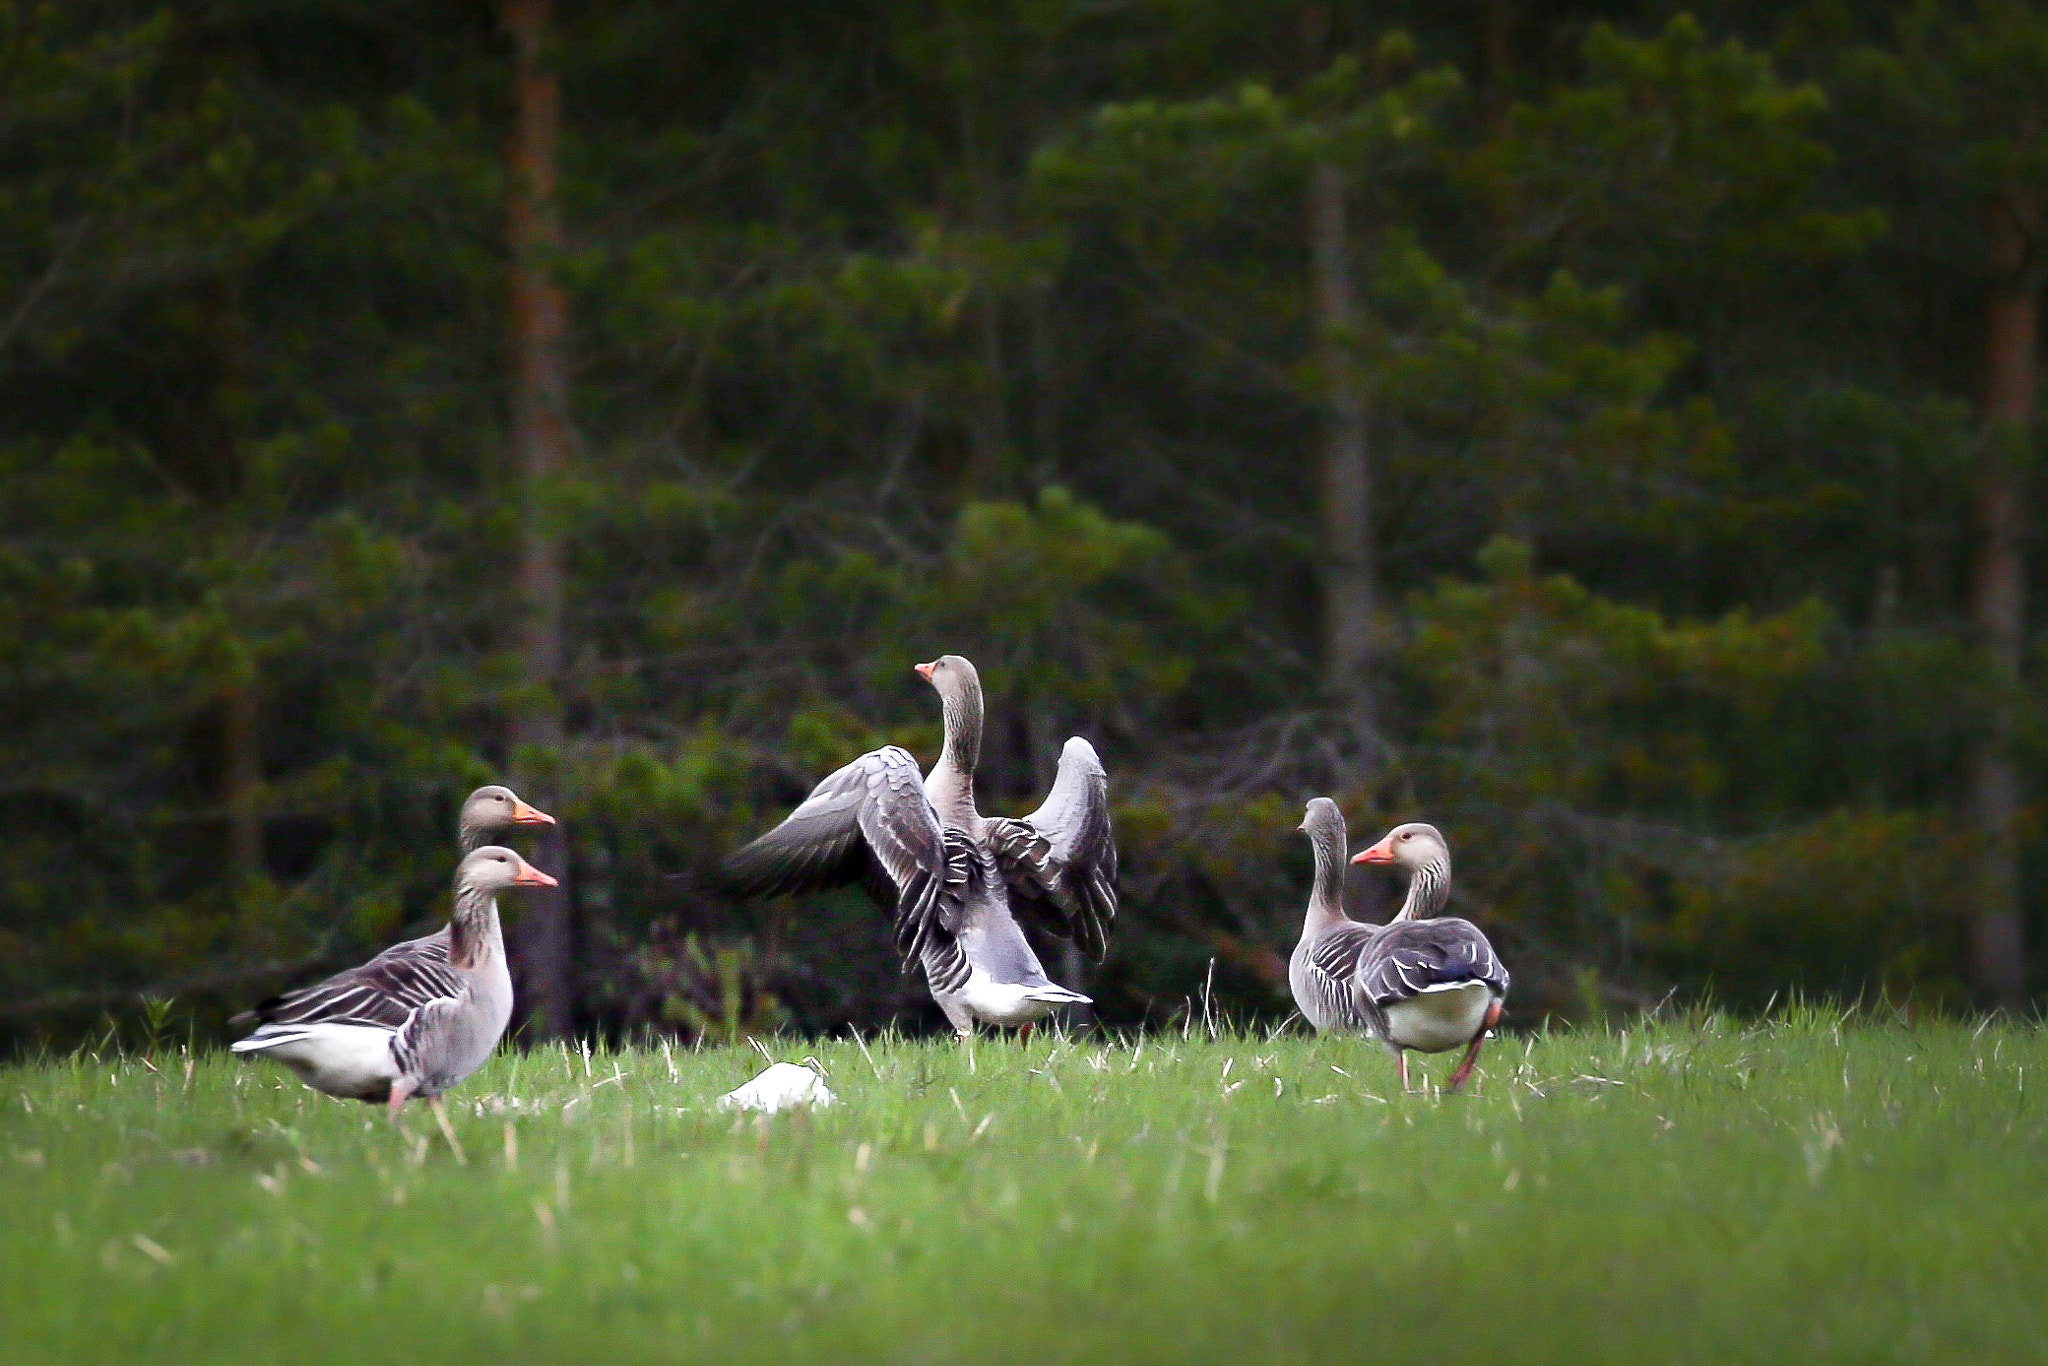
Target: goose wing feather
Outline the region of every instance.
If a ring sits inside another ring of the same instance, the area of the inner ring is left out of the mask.
[[[1376,1007],[1407,999],[1437,984],[1471,980],[1484,981],[1496,994],[1505,995],[1511,978],[1483,933],[1468,921],[1454,917],[1427,920],[1398,922],[1384,928],[1357,967],[1360,989]]]
[[[1371,1015],[1357,993],[1356,977],[1360,961],[1369,954],[1380,929],[1370,924],[1347,922],[1333,927],[1308,946],[1301,960],[1305,971],[1298,988],[1312,994],[1316,1008],[1321,1012],[1318,1027],[1327,1027],[1333,1023],[1355,1028],[1370,1025]],[[1305,1015],[1310,1015],[1307,1003],[1299,1001]]]
[[[1117,857],[1108,806],[1106,774],[1092,746],[1082,737],[1071,737],[1063,749],[1054,783],[1041,806],[1028,817],[991,819],[985,823],[985,838],[996,856],[1017,905],[1031,924],[1074,941],[1095,962],[1103,958],[1109,924],[1117,911]]]
[[[265,1023],[282,1024],[327,1023],[399,1028],[416,1010],[432,1002],[460,998],[466,983],[447,963],[445,941],[438,959],[423,953],[397,953],[423,941],[412,941],[394,948],[361,965],[336,974],[316,984],[280,994],[256,1005],[247,1015]]]
[[[1337,925],[1319,937],[1307,951],[1307,966],[1315,976],[1334,982],[1348,982],[1357,970],[1360,960],[1373,944],[1380,928],[1366,923],[1351,922]]]
[[[448,927],[444,926],[428,935],[401,942],[388,948],[371,960],[373,964],[387,959],[416,958],[428,961],[445,963],[448,959],[451,934]]]
[[[879,905],[894,912],[897,948],[906,961],[915,961],[933,930],[955,931],[959,928],[967,879],[965,847],[953,848],[965,837],[943,829],[924,790],[922,774],[913,756],[900,747],[888,746],[864,755],[825,778],[781,824],[729,855],[720,867],[723,881],[732,892],[745,895],[775,895],[815,890],[861,882]]]

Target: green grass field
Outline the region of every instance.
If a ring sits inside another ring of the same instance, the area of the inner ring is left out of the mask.
[[[842,1102],[816,1114],[734,1119],[710,1102],[761,1068],[754,1050],[505,1053],[450,1097],[468,1164],[459,1166],[423,1109],[394,1131],[374,1108],[320,1098],[275,1068],[170,1052],[153,1060],[75,1058],[1,1070],[0,1358],[8,1362],[314,1362],[1037,1361],[1970,1362],[2048,1360],[2047,1042],[2033,1027],[1853,1024],[1798,1012],[1754,1026],[1709,1017],[1615,1032],[1504,1039],[1490,1048],[1472,1094],[1402,1096],[1379,1050],[1358,1040],[1250,1036],[1011,1042],[775,1043],[777,1059],[818,1058]]]

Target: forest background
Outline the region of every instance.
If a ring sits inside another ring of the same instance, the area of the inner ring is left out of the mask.
[[[598,0],[551,10],[548,0],[0,0],[0,1039],[20,1044],[185,1013],[201,1034],[276,985],[336,968],[444,915],[456,803],[476,783],[503,778],[562,820],[538,850],[567,891],[509,909],[527,1035],[926,1024],[923,984],[896,972],[883,917],[854,892],[753,906],[720,899],[706,873],[834,766],[883,741],[936,752],[937,704],[910,664],[953,650],[977,661],[990,694],[983,806],[1035,806],[1066,734],[1089,735],[1111,771],[1124,901],[1105,964],[1053,963],[1112,1023],[1164,1022],[1193,1005],[1278,1018],[1308,875],[1303,800],[1338,796],[1359,838],[1410,817],[1442,825],[1458,858],[1458,901],[1514,965],[1521,1021],[1654,1005],[1673,992],[1754,1007],[1789,989],[1935,1009],[2026,1006],[2043,980],[2042,637],[2027,604],[2048,142],[2048,15],[2025,3],[1218,3],[1214,0]],[[1361,879],[1361,914],[1392,891]]]

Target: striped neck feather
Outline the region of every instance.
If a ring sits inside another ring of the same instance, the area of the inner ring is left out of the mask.
[[[944,745],[927,784],[941,818],[952,824],[968,826],[977,815],[974,799],[974,782],[984,721],[982,698],[978,685],[942,692]]]
[[[1334,826],[1324,823],[1312,824],[1308,831],[1315,862],[1314,883],[1304,922],[1304,937],[1308,937],[1348,918],[1343,906],[1343,895],[1345,868],[1345,834],[1340,818]]]
[[[449,964],[463,970],[475,969],[502,934],[496,901],[491,891],[463,885],[456,890],[450,924]]]
[[[1418,866],[1412,876],[1404,902],[1394,922],[1435,918],[1440,914],[1448,900],[1450,888],[1450,866],[1447,858],[1439,857]]]

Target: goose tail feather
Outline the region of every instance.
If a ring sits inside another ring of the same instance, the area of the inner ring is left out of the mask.
[[[1026,999],[1057,1004],[1093,1004],[1091,997],[1055,985],[1027,989],[1025,995]]]

